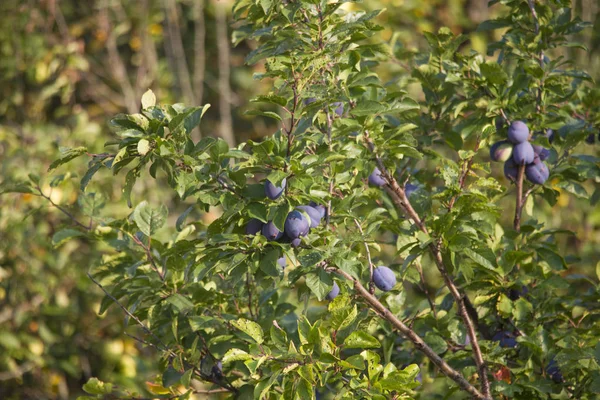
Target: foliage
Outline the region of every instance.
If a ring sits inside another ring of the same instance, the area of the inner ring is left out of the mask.
[[[599,277],[573,272],[590,260],[563,253],[559,239],[574,232],[550,227],[542,212],[544,205],[553,206],[567,193],[593,206],[600,196],[597,185],[599,158],[579,153],[583,139],[599,130],[600,95],[590,76],[562,58],[551,58],[555,48],[574,45],[567,37],[587,27],[560,0],[539,3],[516,0],[494,1],[510,8],[506,16],[480,24],[479,30],[506,29],[500,40],[489,47],[488,57],[465,47],[467,38],[444,28],[423,34],[430,48],[412,57],[410,76],[382,82],[377,71],[396,53],[376,39],[382,28],[374,22],[381,12],[347,11],[347,3],[310,0],[279,2],[239,0],[233,10],[238,23],[233,41],[255,41],[257,46],[245,59],[250,64],[264,61],[264,70],[254,77],[272,82],[272,92],[256,97],[248,114],[274,119],[282,127],[272,136],[231,148],[220,138],[205,137],[196,143],[189,136],[209,107],[157,104],[151,91],[142,97],[142,112],[115,116],[110,125],[117,137],[107,153],[88,153],[85,147],[66,148],[51,169],[90,154],[89,169],[80,179],[82,215],[89,217],[89,224],[69,213],[76,225],[53,234],[55,244],[81,239],[104,255],[88,276],[106,295],[100,306],[101,314],[113,304],[125,313],[131,335],[159,352],[161,374],[145,386],[150,393],[165,398],[186,398],[212,390],[239,398],[408,398],[432,396],[494,398],[594,398],[600,387],[597,311]],[[495,177],[489,163],[488,147],[506,136],[505,122],[526,120],[535,143],[550,148],[550,179],[542,186],[523,184],[523,172],[515,185]],[[326,220],[304,237],[299,247],[244,233],[249,220],[271,221],[282,231],[289,211],[312,201],[327,206]],[[122,177],[123,196],[133,211],[120,218],[93,182],[94,174],[105,170]],[[386,293],[374,290],[371,271],[377,265],[390,266],[401,283]],[[89,398],[138,395],[94,378],[83,387]],[[160,193],[136,192],[138,186],[168,187],[187,206],[166,207]],[[36,178],[3,184],[3,191],[36,192]],[[264,199],[264,180],[279,186],[286,179],[285,194],[276,200]],[[367,179],[376,166],[386,182],[381,188],[368,186]],[[335,281],[341,292],[333,301],[324,302]],[[217,209],[219,217],[209,222],[202,215]],[[557,131],[552,145],[541,132]],[[277,261],[282,255],[289,261],[283,271]],[[205,390],[192,385],[193,380],[205,382]],[[410,97],[415,84],[423,95]],[[410,195],[407,181],[419,187]]]

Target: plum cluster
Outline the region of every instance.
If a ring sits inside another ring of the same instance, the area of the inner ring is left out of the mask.
[[[298,206],[287,215],[284,225],[284,230],[280,231],[271,220],[265,224],[260,220],[255,218],[250,220],[247,224],[244,232],[249,235],[255,235],[260,233],[270,241],[279,241],[285,243],[291,243],[292,247],[296,248],[301,244],[302,238],[308,234],[310,229],[318,227],[325,216],[327,212],[325,206],[310,201],[309,205],[302,205]],[[396,277],[393,271],[389,268],[385,266],[379,266],[373,270],[373,281],[376,287],[383,291],[390,291],[396,284]],[[279,187],[266,179],[264,186],[265,196],[272,200],[276,200],[284,193],[287,182],[284,177]],[[339,295],[340,291],[338,284],[334,281],[331,291],[326,295],[326,299],[332,300]],[[277,262],[283,269],[287,265],[285,256],[278,259]]]
[[[525,165],[525,176],[533,184],[542,184],[549,178],[549,169],[544,161],[548,158],[550,154],[549,150],[541,146],[533,145],[529,142],[529,130],[526,124],[521,121],[513,121],[508,129],[508,140],[504,140],[494,143],[490,149],[490,157],[493,161],[504,162],[504,173],[507,178],[513,181],[517,181],[518,170],[519,166]]]

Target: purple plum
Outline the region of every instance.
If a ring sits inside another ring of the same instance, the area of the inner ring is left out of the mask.
[[[315,202],[311,201],[308,205],[316,209],[320,213],[320,217],[323,218],[325,217],[327,210],[327,209],[324,205],[318,204]]]
[[[383,291],[388,291],[392,289],[396,284],[396,277],[393,271],[389,268],[385,266],[378,266],[373,272],[373,281],[376,287]]]
[[[586,142],[589,144],[594,144],[596,139],[595,134],[589,134],[586,139]]]
[[[268,223],[263,226],[262,231],[263,236],[265,236],[268,240],[273,241],[279,240],[283,235],[283,232],[279,231],[271,220]]]
[[[515,144],[519,144],[527,141],[529,137],[529,130],[526,124],[522,121],[513,121],[508,129],[508,138],[511,142]]]
[[[517,180],[518,172],[518,167],[515,162],[511,158],[504,163],[504,174],[506,178],[512,181],[516,181]]]
[[[382,175],[380,170],[378,169],[380,168],[375,167],[375,168],[371,174],[368,179],[369,183],[369,184],[380,187],[386,184],[386,182]]]
[[[258,233],[262,230],[264,223],[261,221],[257,219],[251,219],[246,226],[245,231],[247,235],[254,235]]]
[[[295,248],[299,247],[302,242],[301,238],[296,238],[291,241],[291,245],[294,249]]]
[[[265,194],[269,199],[274,200],[278,199],[283,193],[284,190],[286,186],[286,178],[284,178],[281,183],[281,186],[279,187],[276,186],[268,180],[265,181]]]
[[[542,161],[546,160],[549,156],[550,155],[550,151],[542,146],[536,145],[532,145],[535,155],[537,155],[541,161]]]
[[[545,183],[549,176],[549,171],[547,165],[542,161],[538,158],[535,158],[534,162],[526,166],[525,173],[527,178],[531,183],[541,185]]]
[[[518,165],[524,165],[532,163],[534,159],[535,155],[534,150],[532,146],[529,142],[523,142],[514,146],[513,151],[512,158],[514,162]]]
[[[332,300],[339,295],[340,291],[340,289],[336,282],[334,282],[332,288],[332,290],[327,294],[325,298],[328,300]]]
[[[499,141],[493,144],[490,149],[490,157],[492,161],[503,162],[507,160],[511,157],[513,150],[513,144],[506,140],[502,140],[504,141]]]
[[[564,381],[564,379],[561,371],[558,365],[554,359],[551,359],[546,368],[546,374],[556,383],[560,383]]]
[[[341,117],[342,116],[344,111],[344,107],[342,102],[336,102],[332,104],[335,108],[336,107],[334,111],[337,115]]]
[[[319,226],[322,217],[320,211],[313,207],[304,205],[305,206],[301,206],[295,207],[298,209],[306,213],[310,218],[310,226],[311,228],[315,228]]]
[[[504,331],[500,331],[495,334],[492,338],[493,341],[498,341],[501,347],[506,348],[516,348],[517,346],[517,342],[514,336],[514,335],[509,332]]]
[[[410,197],[415,191],[417,191],[419,187],[416,185],[412,185],[414,184],[407,183],[404,188],[406,197]]]
[[[286,265],[287,265],[287,261],[285,256],[283,256],[277,260],[278,265],[283,269],[285,269]]]
[[[293,240],[302,236],[304,236],[309,232],[310,224],[306,217],[300,212],[295,210],[288,214],[285,222],[284,229],[287,236]]]

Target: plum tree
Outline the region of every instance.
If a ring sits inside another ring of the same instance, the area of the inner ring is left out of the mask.
[[[282,232],[277,228],[273,222],[274,221],[269,221],[268,223],[264,225],[262,229],[262,233],[267,239],[271,241],[275,241],[281,239],[283,235],[283,232]]]
[[[526,142],[529,138],[529,129],[527,125],[522,121],[516,120],[518,121],[513,121],[510,125],[508,129],[508,138],[514,145],[520,144]]]
[[[376,287],[383,291],[390,291],[396,284],[396,278],[395,274],[391,269],[386,266],[379,266],[373,270],[373,281]]]
[[[263,222],[257,219],[251,219],[247,224],[245,229],[245,233],[249,235],[254,235],[260,232],[261,232],[262,228],[263,228],[264,224]]]
[[[267,197],[272,200],[276,200],[277,199],[282,195],[284,190],[286,186],[286,178],[284,178],[281,183],[281,186],[276,186],[267,179],[268,180],[265,180],[264,188],[266,197]]]
[[[381,172],[378,167],[375,167],[373,171],[369,176],[368,180],[369,184],[380,187],[386,184],[385,180],[381,174]]]
[[[490,157],[493,161],[502,162],[507,161],[511,157],[513,150],[513,144],[506,140],[502,140],[504,141],[499,141],[493,144],[490,149]]]
[[[334,280],[333,285],[331,291],[324,297],[328,300],[332,300],[338,296],[340,292],[340,289],[336,282]]]
[[[284,229],[285,233],[289,238],[293,240],[298,238],[307,234],[310,228],[310,224],[304,214],[296,210],[289,213],[285,221]]]

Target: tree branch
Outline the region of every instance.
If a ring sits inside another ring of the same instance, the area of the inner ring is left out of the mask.
[[[362,239],[365,249],[369,266],[370,275],[369,284],[369,292],[372,294],[376,293],[375,292],[375,288],[373,280],[373,274],[374,266],[371,257],[370,250],[367,243],[366,243],[363,230],[358,220],[354,218],[354,221],[361,235]]]
[[[444,374],[457,383],[459,387],[477,399],[485,400],[489,398],[480,392],[472,385],[457,371],[449,365],[410,328],[400,320],[360,283],[360,282],[344,271],[336,268],[330,267],[330,269],[352,282],[355,290],[375,311],[388,321],[407,338],[414,344],[417,349],[425,354]]]
[[[428,247],[434,261],[444,281],[455,301],[471,342],[473,353],[473,357],[477,366],[485,399],[491,399],[489,382],[487,374],[487,367],[481,352],[475,330],[475,328],[465,304],[465,300],[466,294],[461,293],[447,270],[442,257],[441,248],[441,243],[437,241],[431,243]],[[375,157],[378,167],[387,183],[384,188],[398,209],[414,222],[417,227],[424,233],[429,234],[428,230],[424,223],[414,209],[410,203],[403,188],[400,187],[394,176],[387,171],[380,157],[376,154],[374,144],[365,130],[364,137],[368,147]]]

